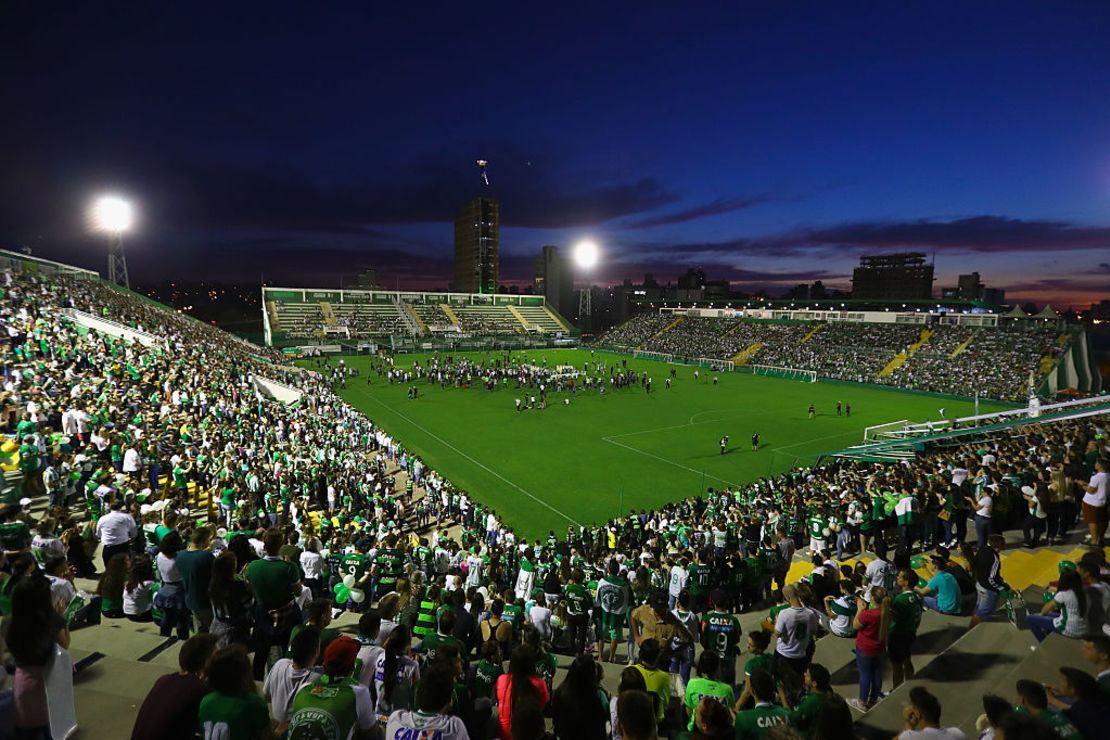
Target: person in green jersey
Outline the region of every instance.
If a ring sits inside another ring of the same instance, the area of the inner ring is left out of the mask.
[[[489,707],[493,696],[498,677],[503,674],[503,658],[499,643],[495,640],[489,640],[482,645],[480,652],[480,658],[475,667],[471,681],[471,692],[477,702],[484,705],[477,708]]]
[[[750,678],[751,693],[755,701],[755,706],[751,709],[738,712],[735,719],[736,740],[758,740],[765,737],[776,726],[792,726],[790,711],[772,703],[775,693],[775,680],[770,674],[762,669],[756,669]]]
[[[688,567],[688,587],[690,595],[690,610],[698,614],[704,612],[707,605],[713,568],[708,562],[708,550],[699,550],[696,554],[695,562]]]
[[[446,645],[452,645],[457,649],[460,655],[464,657],[464,665],[467,651],[462,641],[452,635],[456,622],[457,616],[453,609],[440,611],[437,622],[437,631],[425,635],[414,651],[424,654],[426,662],[431,663],[438,660],[440,649]]]
[[[402,576],[404,568],[405,551],[397,548],[397,537],[389,534],[383,541],[383,546],[376,555],[372,571],[375,579],[376,587],[376,595],[379,600],[386,594],[396,589],[398,579]]]
[[[888,654],[893,670],[893,687],[898,687],[903,681],[913,679],[915,670],[912,661],[912,651],[923,610],[922,596],[915,590],[918,579],[917,574],[909,567],[898,572],[897,583],[901,590],[893,599],[891,609],[891,620],[888,633]]]
[[[9,556],[28,551],[32,542],[32,534],[27,524],[18,518],[22,508],[15,503],[6,505],[0,513],[0,545]]]
[[[691,730],[695,729],[695,711],[698,704],[703,698],[708,697],[721,702],[723,706],[730,706],[735,701],[732,686],[718,680],[720,664],[720,660],[715,652],[707,650],[701,653],[696,665],[697,675],[687,683],[684,701],[688,720],[687,729]]]
[[[807,668],[804,677],[804,687],[806,692],[792,708],[791,713],[791,724],[806,737],[812,737],[817,726],[817,720],[828,696],[832,693],[829,671],[822,665],[811,662]]]
[[[620,575],[618,562],[610,559],[607,570],[607,575],[599,582],[594,608],[598,639],[597,652],[600,660],[616,663],[616,651],[618,642],[623,639],[623,630],[628,618],[631,601],[631,590],[627,580]],[[607,658],[603,649],[606,641],[610,644]]]
[[[748,633],[747,648],[752,657],[744,664],[745,682],[744,687],[734,707],[738,711],[748,705],[752,698],[751,685],[751,676],[758,670],[764,671],[775,677],[775,658],[767,652],[771,641],[771,633],[764,630]]]
[[[251,677],[251,664],[242,646],[232,646],[218,651],[212,656],[207,673],[211,690],[201,701],[198,713],[198,721],[205,740],[267,740],[272,737],[269,709],[264,699],[258,694],[256,686]]]
[[[579,655],[584,652],[587,639],[589,620],[589,609],[593,600],[583,585],[585,575],[581,568],[576,568],[572,571],[571,582],[564,588],[564,596],[567,606],[568,625],[572,654]]]
[[[294,698],[287,736],[288,740],[364,740],[371,738],[378,722],[369,688],[363,684],[350,680],[360,648],[359,642],[345,635],[332,642],[324,652],[323,661],[324,675],[312,683],[300,689]]]
[[[1049,727],[1060,740],[1079,740],[1083,737],[1078,730],[1066,716],[1049,708],[1047,692],[1041,683],[1025,679],[1017,680],[1016,690],[1018,695],[1015,708],[1016,712],[1030,715]]]
[[[728,592],[718,588],[711,593],[712,608],[701,617],[700,642],[703,649],[717,654],[719,661],[719,680],[730,686],[736,685],[736,661],[742,629],[738,618],[730,612],[731,601]]]

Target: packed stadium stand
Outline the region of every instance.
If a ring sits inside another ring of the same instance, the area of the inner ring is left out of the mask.
[[[307,341],[333,341],[337,339],[386,339],[392,337],[414,337],[450,333],[472,336],[538,335],[569,336],[574,332],[570,324],[547,305],[542,296],[523,296],[354,290],[334,291],[280,288],[263,288],[264,325],[270,346],[282,346]]]
[[[1106,637],[1110,572],[1100,540],[1105,531],[1109,411],[1095,406],[1056,418],[966,430],[957,444],[922,442],[917,458],[890,464],[841,459],[525,542],[481,503],[482,491],[462,491],[332,392],[355,372],[341,363],[319,360],[316,372],[285,366],[278,351],[254,346],[79,271],[17,256],[0,259],[0,315],[5,337],[2,464],[7,488],[0,519],[3,663],[13,680],[0,686],[0,725],[25,737],[132,738],[342,737],[384,726],[388,738],[540,737],[545,723],[560,737],[611,737],[620,687],[653,688],[656,698],[637,715],[648,736],[675,737],[693,722],[703,738],[760,737],[767,724],[784,726],[778,737],[889,738],[906,728],[908,715],[977,737],[977,723],[1004,729],[1006,737],[1104,737],[1110,702],[1110,638]],[[913,330],[824,327],[828,352],[861,341],[881,343],[894,355],[916,339]],[[686,324],[655,317],[610,335],[644,343]],[[74,320],[72,308],[159,339],[149,345]],[[1046,344],[990,334],[987,352],[1041,351]],[[705,327],[693,323],[686,334],[700,349]],[[772,336],[742,324],[743,342]],[[320,304],[311,321],[330,322],[335,312]],[[259,379],[296,397],[260,393]],[[513,679],[534,688],[513,692]]]
[[[1057,321],[1006,321],[995,326],[971,326],[924,322],[920,315],[914,323],[874,323],[858,319],[850,321],[771,321],[674,313],[646,313],[637,315],[600,337],[597,344],[635,351],[658,353],[676,358],[730,360],[743,365],[764,365],[816,372],[818,377],[865,383],[875,383],[955,395],[979,395],[1010,401],[1023,401],[1029,396],[1030,378],[1040,387],[1075,345],[1079,358],[1068,362],[1079,366],[1082,372],[1070,373],[1071,385],[1085,385],[1084,390],[1097,390],[1097,373],[1088,370],[1085,341]]]

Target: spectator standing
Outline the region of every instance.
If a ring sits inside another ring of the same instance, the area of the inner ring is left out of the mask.
[[[297,566],[280,557],[279,552],[284,540],[280,531],[272,529],[267,531],[262,539],[266,556],[249,564],[245,573],[257,601],[254,628],[255,650],[253,669],[256,680],[262,680],[271,647],[279,646],[284,650],[293,627],[301,622],[301,611],[294,598],[300,593],[300,573]]]
[[[66,624],[51,598],[51,585],[48,579],[37,574],[12,577],[19,579],[11,589],[11,614],[3,623],[3,637],[16,667],[14,678],[14,726],[28,737],[49,737],[49,723],[45,682],[46,669],[53,658],[55,647],[68,648],[70,639]]]
[[[1107,499],[1108,477],[1108,461],[1104,458],[1100,458],[1095,462],[1093,474],[1087,484],[1083,485],[1084,494],[1082,502],[1083,517],[1089,528],[1089,534],[1084,538],[1094,546],[1101,547],[1107,527]]]
[[[185,604],[197,621],[197,632],[206,632],[210,629],[213,617],[209,592],[214,556],[208,549],[211,541],[211,530],[207,527],[198,527],[191,534],[188,548],[177,555],[176,562],[178,571],[181,575],[185,594]]]
[[[208,634],[197,634],[182,644],[178,657],[179,671],[161,676],[145,697],[139,709],[130,740],[193,740],[196,735],[196,722],[201,701],[208,691],[206,678],[208,662],[216,648],[216,637]]]
[[[502,740],[512,740],[512,718],[514,707],[521,701],[535,700],[541,707],[548,705],[549,697],[547,685],[535,672],[535,655],[533,650],[526,646],[518,646],[513,652],[509,665],[509,672],[500,676],[497,681],[496,692],[499,719]]]
[[[201,700],[198,712],[200,726],[206,740],[227,738],[231,740],[268,740],[273,737],[271,731],[269,709],[265,701],[258,693],[251,676],[251,665],[246,653],[241,647],[233,646],[216,652],[209,663],[208,674],[211,691]]]
[[[869,711],[880,698],[882,681],[882,658],[886,651],[886,644],[888,636],[890,601],[882,587],[872,587],[870,604],[862,598],[857,600],[857,613],[853,620],[853,628],[856,629],[855,648],[856,660],[860,678],[860,698],[849,699],[848,703],[859,711],[865,713]]]
[[[131,514],[124,512],[122,500],[117,497],[111,502],[109,512],[98,519],[96,525],[96,535],[101,545],[101,555],[105,568],[114,554],[129,552],[131,542],[137,534],[137,525]]]

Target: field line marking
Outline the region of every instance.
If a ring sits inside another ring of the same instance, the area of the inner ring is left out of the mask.
[[[621,447],[639,454],[647,456],[687,471],[704,475],[706,478],[725,483],[730,486],[739,485],[735,483],[709,474],[704,471],[700,471],[678,463],[674,461],[616,441],[610,437],[601,437],[602,441]]]
[[[698,422],[690,421],[686,423],[630,432],[613,435],[602,438],[605,440],[634,436],[668,430],[685,428],[698,425],[724,421],[734,417],[747,416],[751,416],[751,414],[744,412],[737,412],[719,419],[711,419],[706,421]],[[711,410],[715,412],[719,410]],[[694,414],[696,416],[701,414]]]
[[[841,433],[814,438],[782,447],[775,447],[769,448],[775,451],[780,451],[797,447],[819,441],[845,436],[854,432],[856,430],[848,430]]]
[[[492,475],[506,483],[541,505],[579,527],[584,525],[548,503],[538,498],[512,481],[503,476],[459,449],[383,401],[372,396],[367,397],[385,407],[398,416],[436,440]]]

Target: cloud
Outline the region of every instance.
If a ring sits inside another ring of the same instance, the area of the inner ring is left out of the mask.
[[[764,195],[741,197],[726,199],[719,199],[686,210],[649,217],[637,220],[624,224],[625,228],[634,229],[649,228],[688,222],[711,216],[719,215],[749,208],[773,200],[772,196]]]
[[[1026,220],[988,215],[950,220],[921,219],[906,221],[860,221],[818,228],[808,228],[761,237],[738,237],[714,242],[656,243],[646,248],[669,253],[693,255],[710,253],[729,254],[819,257],[870,250],[914,250],[976,253],[1033,252],[1110,249],[1110,227],[1077,225],[1062,221]]]
[[[204,217],[213,228],[263,228],[353,235],[373,233],[376,227],[403,224],[452,222],[463,203],[483,191],[501,200],[502,225],[509,227],[566,228],[595,225],[621,217],[647,212],[675,201],[678,196],[666,190],[656,178],[646,177],[628,181],[590,183],[569,187],[545,177],[507,176],[493,187],[480,190],[474,173],[458,169],[428,166],[413,168],[411,174],[387,178],[385,182],[315,182],[295,172],[269,169],[194,168],[186,174],[189,189],[196,194]]]

